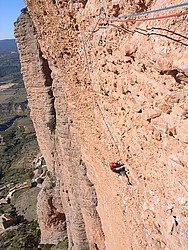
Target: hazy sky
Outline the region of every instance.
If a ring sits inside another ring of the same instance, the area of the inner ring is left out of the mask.
[[[0,40],[5,39],[13,39],[14,37],[14,29],[13,24],[16,20],[17,18],[20,14],[20,10],[25,7],[23,0],[0,0]]]

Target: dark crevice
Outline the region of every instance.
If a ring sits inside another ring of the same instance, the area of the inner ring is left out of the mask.
[[[56,210],[56,209],[53,204],[52,199],[53,201],[53,197],[51,197],[53,196],[49,197],[48,202],[49,205],[52,210]]]
[[[134,62],[135,62],[135,56],[131,55],[130,57],[131,57]]]
[[[136,112],[138,113],[142,113],[142,109],[141,109]]]
[[[42,61],[42,70],[45,76],[45,80],[44,84],[47,89],[47,93],[49,97],[51,105],[50,112],[51,112],[50,116],[51,115],[50,121],[54,120],[53,121],[53,123],[56,124],[56,113],[54,103],[55,100],[52,87],[53,81],[52,77],[51,79],[51,74],[52,72],[50,68],[47,60],[42,56],[42,53],[41,50],[39,55]]]
[[[111,48],[108,48],[107,51],[111,56],[113,52]]]
[[[147,9],[147,7],[143,1],[140,1],[140,3],[138,3],[137,8],[137,12],[140,12],[148,10]]]
[[[175,225],[178,226],[178,224],[177,217],[175,216],[173,216],[175,221]]]
[[[119,73],[116,69],[114,72],[114,74],[119,75]]]
[[[50,68],[49,67],[48,61],[42,56],[42,52],[40,51],[39,55],[42,60],[42,66],[43,72],[46,78],[45,87],[52,86],[52,82],[51,73],[52,72]]]
[[[85,8],[86,4],[87,4],[88,0],[82,0],[80,1],[83,5],[83,8]],[[76,2],[76,1],[75,0],[75,2]]]
[[[131,94],[131,91],[130,90],[124,91],[123,89],[122,94],[126,95],[127,94]]]
[[[120,9],[119,4],[115,4],[117,5],[113,5],[114,15],[115,17],[119,16],[120,12]]]
[[[53,204],[53,197],[51,197],[53,196],[49,197],[48,202],[49,205],[51,210],[51,220],[50,220],[52,224],[57,225],[55,224],[59,224],[60,220],[62,222],[65,222],[63,226],[62,224],[62,229],[65,230],[66,230],[66,218],[65,213],[61,213],[57,211],[57,209]]]

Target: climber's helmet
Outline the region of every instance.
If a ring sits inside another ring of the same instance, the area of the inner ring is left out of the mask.
[[[113,169],[114,165],[113,161],[112,163],[111,161],[109,164],[110,169]]]

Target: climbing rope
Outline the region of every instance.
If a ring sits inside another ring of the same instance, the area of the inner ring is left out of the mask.
[[[169,15],[156,17],[151,18],[137,19],[124,19],[126,20],[118,19],[111,19],[107,21],[109,22],[134,22],[132,23],[137,22],[143,22],[155,20],[167,19],[168,18],[177,17],[181,16],[186,15],[188,14],[188,11],[186,11],[182,13],[177,13]],[[102,20],[104,20],[103,18]]]
[[[86,65],[88,73],[90,85],[91,86],[92,94],[95,100],[96,106],[97,106],[99,111],[101,115],[108,132],[114,144],[117,149],[120,158],[120,152],[118,146],[116,142],[115,136],[113,134],[110,129],[110,127],[106,119],[100,106],[97,98],[95,94],[94,88],[91,77],[89,64],[87,55],[86,46],[91,37],[94,33],[98,25],[101,20],[101,11],[102,5],[100,0],[99,1],[99,15],[98,20],[96,24],[92,30],[90,34],[87,38],[85,42],[84,41],[82,37],[81,38],[81,42],[82,40],[83,47],[85,58]]]
[[[89,82],[91,87],[93,98],[94,96],[95,102],[101,115],[106,127],[111,138],[113,142],[116,147],[119,154],[120,156],[120,152],[114,136],[110,129],[110,127],[107,121],[99,104],[97,98],[95,94],[93,85],[90,72],[89,64],[87,54],[86,48],[83,38],[81,37],[82,42],[84,51],[85,58],[87,70],[88,72]]]
[[[101,19],[101,13],[102,5],[100,0],[99,1],[99,13],[98,17],[99,15],[98,20],[96,24],[92,30],[90,34],[86,40],[85,43],[86,45],[87,43],[91,37],[94,33]]]
[[[167,10],[172,9],[183,7],[188,5],[188,2],[183,3],[172,6],[169,6],[164,8],[137,13],[125,15],[126,16],[109,17],[105,18],[101,17],[102,5],[101,1],[99,0],[99,10],[98,19],[94,27],[91,32],[85,41],[83,39],[81,36],[81,41],[82,41],[85,58],[86,65],[89,79],[89,81],[94,99],[105,125],[110,136],[117,150],[120,158],[120,152],[115,137],[112,132],[111,133],[110,127],[105,117],[95,94],[94,88],[91,77],[88,59],[86,47],[88,42],[94,33],[98,26],[100,22],[100,21],[115,22],[143,22],[147,21],[165,19],[173,17],[177,17],[188,14],[188,10],[182,13],[177,13],[169,15],[156,17],[150,18],[135,19],[137,20],[131,19],[123,20],[121,19],[125,19],[129,17],[136,17],[142,15],[147,15],[149,14]]]
[[[162,8],[154,10],[150,10],[148,11],[142,12],[131,14],[126,15],[122,16],[112,17],[102,18],[102,20],[106,20],[109,21],[111,19],[124,19],[130,17],[136,17],[142,15],[147,15],[153,13],[155,13],[168,10],[171,9],[173,9],[183,7],[188,5],[188,2],[184,2],[186,3],[183,3],[175,5]]]

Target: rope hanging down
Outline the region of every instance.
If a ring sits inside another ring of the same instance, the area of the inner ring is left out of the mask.
[[[152,10],[147,11],[138,13],[130,14],[123,16],[112,17],[102,18],[102,20],[107,20],[107,21],[111,19],[124,19],[130,17],[136,17],[142,15],[147,15],[147,14],[159,12],[164,11],[171,9],[173,9],[183,7],[188,5],[188,2],[184,2],[186,3],[179,4],[172,6],[165,7],[160,9]]]
[[[87,43],[93,34],[96,29],[98,25],[101,20],[101,10],[102,8],[101,1],[99,0],[99,17],[97,22],[93,29],[88,37],[85,42],[86,45]]]
[[[89,78],[89,80],[92,92],[94,98],[99,111],[105,124],[109,134],[113,142],[117,149],[119,156],[120,154],[120,152],[114,136],[110,129],[109,125],[105,117],[99,104],[96,96],[94,90],[92,80],[91,78],[89,64],[87,54],[86,47],[84,42],[82,38],[81,36],[81,38],[82,42],[84,51],[86,64]]]
[[[83,46],[85,58],[88,74],[90,84],[92,92],[92,94],[95,100],[95,102],[101,115],[106,127],[109,134],[114,144],[117,149],[119,155],[120,157],[120,152],[118,146],[116,142],[115,136],[113,134],[110,129],[110,127],[106,119],[98,102],[97,98],[95,94],[91,77],[90,72],[89,64],[87,54],[86,47],[87,43],[95,31],[98,25],[101,20],[101,10],[102,8],[101,1],[99,0],[99,17],[97,22],[92,30],[90,34],[87,38],[85,42],[84,41],[82,37],[81,38],[81,39]]]
[[[113,134],[110,129],[110,127],[101,109],[94,91],[92,80],[91,78],[89,65],[86,48],[87,43],[90,39],[91,37],[94,33],[98,25],[102,20],[112,22],[140,22],[145,21],[158,20],[167,18],[176,17],[188,14],[188,11],[182,13],[178,13],[170,15],[163,16],[150,18],[141,19],[133,20],[135,19],[121,20],[121,19],[129,17],[136,17],[142,15],[146,15],[152,13],[160,12],[161,11],[165,11],[170,9],[179,8],[188,5],[188,2],[187,2],[180,4],[159,9],[143,12],[131,14],[125,16],[121,16],[108,18],[102,18],[101,15],[102,5],[100,0],[99,1],[99,15],[98,20],[91,32],[89,36],[87,38],[85,42],[84,41],[81,36],[81,38],[82,42],[84,51],[86,64],[88,73],[89,80],[93,96],[95,100],[97,106],[104,122],[110,136],[113,142],[117,149],[119,155],[120,157],[120,153],[119,148],[116,142],[116,140]]]

